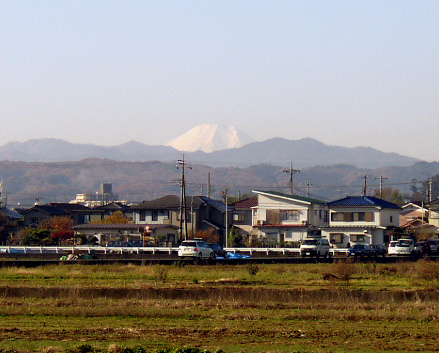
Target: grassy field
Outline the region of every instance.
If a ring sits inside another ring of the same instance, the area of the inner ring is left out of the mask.
[[[439,351],[437,344],[439,333],[439,264],[427,261],[413,263],[385,264],[359,263],[216,266],[147,266],[113,265],[104,266],[66,265],[31,268],[0,268],[0,350],[53,352],[74,349],[84,351],[79,345],[89,344],[97,350],[123,352],[122,347],[142,346],[148,351],[170,347],[196,347],[213,351],[220,349],[226,352],[350,352]]]

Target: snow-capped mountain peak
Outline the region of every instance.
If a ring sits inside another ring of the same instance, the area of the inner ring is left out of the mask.
[[[196,126],[184,134],[170,141],[167,145],[181,151],[185,151],[192,152],[200,150],[209,153],[215,151],[233,148],[238,148],[255,140],[244,133],[236,129],[236,127],[232,126],[205,124]]]

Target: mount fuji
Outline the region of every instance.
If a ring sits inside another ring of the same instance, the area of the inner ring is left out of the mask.
[[[240,131],[231,125],[227,126],[223,125],[204,124],[196,126],[184,134],[170,141],[167,145],[172,147],[180,151],[190,152],[201,151],[208,153],[233,148],[239,148],[247,144],[255,141],[255,140],[241,131]]]

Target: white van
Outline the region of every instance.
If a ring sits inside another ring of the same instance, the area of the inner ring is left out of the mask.
[[[319,257],[321,256],[326,257],[330,257],[330,245],[328,239],[324,238],[307,238],[303,240],[303,241],[300,247],[300,253],[302,257],[309,256],[314,257]]]

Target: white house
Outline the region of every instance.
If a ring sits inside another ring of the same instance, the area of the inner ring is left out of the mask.
[[[395,227],[399,227],[400,213],[401,208],[397,205],[375,197],[369,196],[350,196],[328,203],[330,215],[329,227],[322,227],[322,235],[329,238],[331,245],[342,248],[356,244],[382,244],[390,242],[390,230]]]
[[[328,226],[328,211],[325,202],[318,200],[301,196],[293,195],[270,191],[252,191],[258,195],[258,199],[257,206],[253,207],[252,225],[258,232],[259,240],[268,245],[276,245],[282,243],[297,242],[310,235],[316,235],[320,233],[319,227]]]
[[[436,199],[428,204],[427,206],[429,210],[428,219],[428,223],[437,227],[439,227],[439,199]]]

